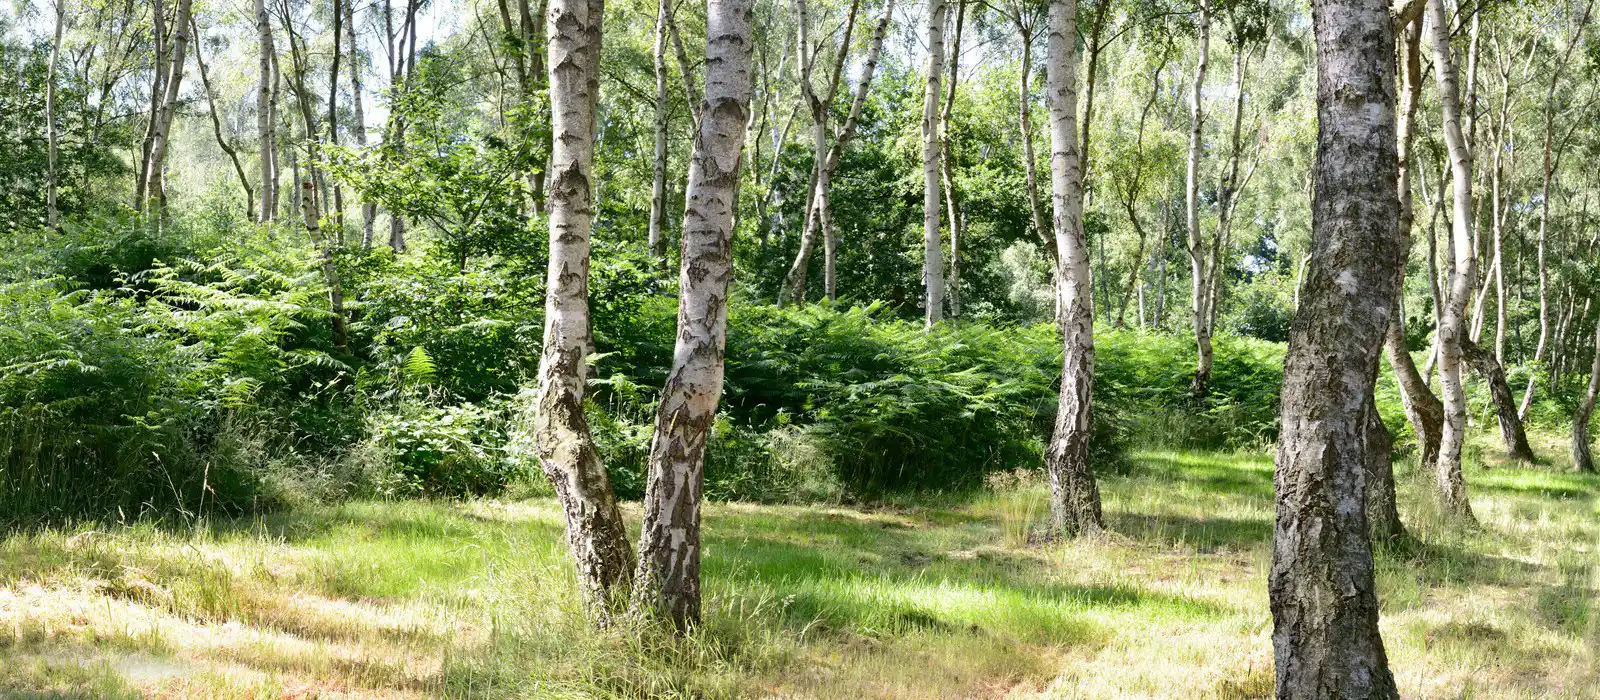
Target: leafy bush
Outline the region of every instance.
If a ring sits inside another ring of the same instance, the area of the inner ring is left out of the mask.
[[[415,401],[403,401],[394,409],[371,414],[364,452],[379,461],[373,474],[378,493],[389,496],[412,497],[417,496],[456,497],[497,493],[508,484],[515,470],[505,455],[505,422],[502,407],[493,403],[482,406],[473,404],[437,405]]]
[[[298,474],[263,475],[266,464],[237,463],[232,456],[312,449],[331,451],[352,441],[356,430],[342,415],[344,362],[328,354],[327,312],[317,306],[323,295],[308,262],[278,268],[223,259],[210,264],[181,262],[122,277],[117,289],[73,291],[61,278],[0,286],[0,462],[0,499],[8,516],[55,518],[80,515],[131,517],[147,512],[199,512],[203,507],[237,511],[277,501],[283,493],[275,487],[297,480]],[[240,443],[273,441],[273,450],[236,450]]]

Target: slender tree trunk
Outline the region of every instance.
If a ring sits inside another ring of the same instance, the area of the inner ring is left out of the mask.
[[[191,20],[191,28],[195,37],[195,56],[207,102],[215,139],[221,149],[229,158],[238,177],[245,196],[245,210],[248,216],[257,211],[254,195],[249,178],[236,149],[223,134],[221,122],[216,106],[215,95],[210,83],[203,53],[203,46],[197,24]]]
[[[1550,189],[1559,155],[1553,155],[1554,118],[1556,107],[1555,90],[1574,49],[1578,45],[1589,19],[1592,3],[1586,3],[1569,43],[1551,73],[1545,99],[1543,159],[1540,211],[1538,224],[1537,265],[1539,296],[1539,316],[1540,330],[1529,378],[1519,406],[1519,416],[1525,420],[1530,410],[1541,363],[1544,361],[1551,330],[1549,303],[1549,279],[1546,255],[1548,231]]]
[[[321,229],[316,187],[309,176],[312,170],[305,170],[307,177],[299,182],[302,218],[310,239],[318,246],[321,269],[328,287],[334,345],[342,349],[348,349],[348,339],[343,291],[335,259],[336,240],[331,236],[325,236]]]
[[[1598,318],[1594,335],[1595,344],[1589,379],[1584,398],[1575,411],[1573,420],[1571,453],[1575,471],[1592,473],[1596,471],[1590,448],[1589,424],[1595,408],[1597,395],[1600,391],[1600,318]]]
[[[330,61],[327,116],[328,135],[329,143],[337,146],[339,142],[339,123],[337,103],[340,68],[343,56],[342,47],[345,13],[341,3],[352,3],[356,0],[332,0],[332,25],[333,53]],[[332,184],[333,206],[331,213],[337,229],[336,241],[342,246],[344,242],[345,222],[342,187],[336,179]]]
[[[368,144],[367,131],[363,106],[363,66],[361,62],[356,30],[356,18],[354,10],[355,0],[344,0],[343,7],[345,15],[344,26],[349,53],[352,124],[352,131],[356,146],[365,149]],[[377,210],[376,202],[363,202],[361,224],[362,250],[370,250]]]
[[[192,4],[192,0],[179,0],[176,18],[171,30],[170,66],[152,135],[150,153],[144,176],[145,180],[144,191],[147,198],[154,201],[158,209],[165,210],[164,169],[170,129],[175,115],[179,92],[184,72],[185,56]]]
[[[1321,0],[1313,5],[1318,77],[1318,142],[1312,215],[1312,256],[1287,351],[1275,477],[1276,509],[1269,591],[1273,620],[1278,699],[1399,698],[1378,628],[1379,611],[1366,505],[1368,451],[1382,447],[1368,444],[1377,357],[1397,295],[1401,254],[1398,213],[1394,86],[1394,38],[1386,1],[1378,0]]]
[[[1081,169],[1081,178],[1083,182],[1094,182],[1090,177],[1090,168],[1092,160],[1092,127],[1098,80],[1098,67],[1100,54],[1109,42],[1101,43],[1112,2],[1103,0],[1096,3],[1095,12],[1088,33],[1084,38],[1085,48],[1088,53],[1087,64],[1085,68],[1085,90],[1079,154]],[[1106,296],[1106,305],[1109,306],[1109,292]],[[1103,278],[1102,283],[1103,288],[1106,283]],[[1086,197],[1091,193],[1086,191]]]
[[[554,487],[565,516],[567,540],[579,574],[580,587],[592,618],[603,624],[608,620],[610,604],[628,585],[633,562],[622,517],[606,471],[600,460],[583,407],[587,355],[592,344],[588,299],[589,262],[593,212],[591,196],[604,0],[551,0],[547,24],[553,145],[549,199],[549,253],[544,340],[533,428],[539,462]]]
[[[1051,0],[1049,8],[1047,79],[1050,120],[1053,229],[1058,250],[1057,277],[1058,318],[1063,337],[1063,370],[1054,431],[1045,458],[1051,489],[1051,508],[1054,532],[1065,536],[1097,534],[1104,529],[1099,493],[1089,460],[1092,408],[1094,347],[1089,254],[1083,230],[1082,187],[1077,126],[1077,97],[1076,0]]]
[[[812,74],[817,55],[810,48],[808,4],[803,0],[797,1],[797,50],[800,68],[800,91],[812,117],[813,163],[799,250],[782,283],[778,300],[779,306],[804,303],[808,279],[809,262],[819,238],[824,242],[824,281],[826,298],[835,299],[837,290],[836,267],[837,239],[831,223],[831,179],[846,146],[853,137],[879,58],[893,8],[893,2],[888,3],[872,38],[861,79],[857,85],[850,113],[840,131],[834,135],[832,147],[828,145],[829,115],[846,67],[851,38],[855,25],[859,2],[853,2],[843,28],[843,35],[825,91],[820,96],[812,86]]]
[[[703,486],[703,456],[722,391],[727,323],[728,288],[733,272],[731,242],[745,126],[750,116],[753,0],[707,0],[706,93],[692,153],[684,223],[677,338],[673,361],[658,409],[644,503],[644,517],[633,594],[634,609],[670,621],[680,632],[698,621],[700,612],[700,509]]]
[[[946,288],[951,318],[960,318],[960,245],[962,237],[963,218],[954,170],[954,157],[949,126],[957,93],[960,75],[961,49],[967,4],[966,0],[957,0],[957,11],[949,62],[949,85],[941,116],[941,175],[950,234],[950,256]]]
[[[1415,132],[1416,114],[1421,95],[1421,67],[1420,52],[1423,0],[1412,0],[1404,5],[1396,24],[1400,50],[1401,89],[1397,114],[1397,147],[1399,175],[1397,182],[1399,209],[1398,226],[1405,258],[1410,256],[1414,218],[1411,190],[1412,169],[1410,161]],[[1418,370],[1405,343],[1404,330],[1405,319],[1397,304],[1384,340],[1386,353],[1400,391],[1402,404],[1416,437],[1421,465],[1432,467],[1437,458],[1442,429],[1443,407]],[[1404,280],[1404,264],[1398,272],[1402,291]],[[1387,489],[1392,491],[1392,479]],[[1375,533],[1381,528],[1374,524]]]
[[[1364,436],[1366,479],[1366,507],[1370,538],[1373,543],[1396,543],[1407,537],[1398,511],[1393,469],[1393,437],[1383,422],[1373,401],[1369,399],[1365,409],[1366,414]]]
[[[52,42],[46,84],[47,177],[46,187],[47,209],[47,225],[52,230],[59,230],[58,187],[58,142],[56,105],[57,87],[63,30],[65,22],[65,0],[55,0],[54,34]]]
[[[1023,152],[1027,193],[1031,219],[1034,231],[1040,242],[1042,250],[1053,259],[1057,257],[1052,233],[1044,215],[1039,190],[1031,117],[1031,97],[1032,49],[1034,37],[1034,24],[1024,16],[1019,8],[1014,15],[1014,21],[1022,43],[1022,56],[1018,89],[1019,99],[1019,123]]]
[[[1122,203],[1137,236],[1136,249],[1130,265],[1129,281],[1122,291],[1115,324],[1119,328],[1126,327],[1126,314],[1130,298],[1140,283],[1139,269],[1145,264],[1145,253],[1148,235],[1138,212],[1139,199],[1143,195],[1144,165],[1143,137],[1149,113],[1161,91],[1160,71],[1152,75],[1152,90],[1140,113],[1136,135],[1132,172],[1123,189]],[[1144,321],[1144,307],[1143,290],[1139,289],[1139,317],[1142,328]]]
[[[651,207],[649,216],[647,241],[653,255],[665,261],[666,249],[663,229],[666,213],[666,181],[668,161],[668,130],[666,49],[668,4],[672,0],[658,0],[654,35],[653,63],[655,82],[654,129],[654,155],[652,176]]]
[[[1451,163],[1453,187],[1452,245],[1454,268],[1451,273],[1447,302],[1443,305],[1439,329],[1439,365],[1444,417],[1439,456],[1435,470],[1439,497],[1448,513],[1474,521],[1461,469],[1462,450],[1465,440],[1467,406],[1462,375],[1463,343],[1466,339],[1464,321],[1476,267],[1472,228],[1472,153],[1462,134],[1455,59],[1449,37],[1449,27],[1442,0],[1427,0],[1426,15],[1430,28],[1435,70],[1443,116],[1443,129]]]
[[[1197,362],[1191,391],[1197,398],[1204,397],[1208,392],[1213,357],[1207,308],[1209,271],[1199,211],[1199,185],[1204,116],[1203,103],[1203,91],[1208,64],[1211,0],[1199,0],[1198,35],[1196,50],[1197,61],[1191,92],[1191,120],[1186,173],[1186,199],[1188,247],[1193,283],[1191,303],[1197,347]]]
[[[265,223],[273,220],[275,213],[277,170],[275,133],[276,113],[274,57],[275,50],[266,0],[255,0],[255,7],[259,52],[258,112],[257,121],[260,155],[261,194],[258,221]]]
[[[944,0],[929,0],[926,34],[929,55],[927,64],[922,125],[922,156],[924,187],[924,244],[925,326],[930,329],[943,319],[944,289],[944,273],[942,256],[940,176],[941,128],[940,122],[941,78],[944,68],[944,41],[947,7]]]
[[[1469,340],[1464,340],[1461,344],[1464,362],[1476,372],[1490,388],[1492,401],[1495,407],[1499,426],[1508,457],[1516,461],[1532,462],[1534,457],[1521,421],[1502,366],[1489,351],[1484,350]]]
[[[149,99],[149,114],[141,146],[141,155],[138,169],[135,174],[136,186],[134,205],[136,210],[145,211],[148,195],[146,189],[148,182],[147,176],[156,129],[159,122],[160,108],[164,101],[165,87],[169,65],[166,52],[167,32],[165,21],[166,11],[164,0],[151,0],[152,16],[152,42],[154,53],[153,74]]]

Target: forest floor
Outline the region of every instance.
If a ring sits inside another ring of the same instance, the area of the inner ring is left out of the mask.
[[[365,502],[185,528],[99,525],[11,534],[0,539],[0,696],[30,698],[746,697],[1267,697],[1274,687],[1266,583],[1273,507],[1271,460],[1260,454],[1136,453],[1127,472],[1101,477],[1110,536],[1098,541],[1030,545],[1029,524],[1045,517],[1043,489],[1026,481],[961,502],[871,509],[717,504],[706,509],[706,625],[684,641],[621,630],[590,632],[571,601],[574,587],[562,544],[559,512],[550,500],[452,504]],[[1403,697],[1600,698],[1600,481],[1554,470],[1490,465],[1467,473],[1481,530],[1442,524],[1411,477],[1402,480],[1402,510],[1418,541],[1378,557],[1384,637]]]

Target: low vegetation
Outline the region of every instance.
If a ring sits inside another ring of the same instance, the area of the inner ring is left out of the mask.
[[[0,690],[29,697],[734,697],[756,695],[811,697],[1262,697],[1273,689],[1270,623],[1263,584],[1272,525],[1271,460],[1258,453],[1160,450],[1134,452],[1120,473],[1103,478],[1109,539],[1039,546],[1033,539],[1046,519],[1043,489],[1033,472],[992,479],[993,487],[972,498],[870,507],[718,504],[707,511],[706,622],[683,640],[623,629],[594,632],[574,605],[573,582],[555,502],[542,498],[462,502],[368,501],[182,526],[82,524],[9,535],[0,546]],[[1551,469],[1485,465],[1470,468],[1482,530],[1463,532],[1436,519],[1427,487],[1401,476],[1402,511],[1417,540],[1378,556],[1383,631],[1404,697],[1600,697],[1600,594],[1595,547],[1600,538],[1600,479]]]

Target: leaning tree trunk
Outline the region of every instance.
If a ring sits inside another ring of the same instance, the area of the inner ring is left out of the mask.
[[[1371,397],[1377,371],[1377,357],[1397,295],[1402,243],[1396,227],[1398,211],[1394,97],[1394,44],[1387,3],[1382,0],[1320,0],[1312,6],[1318,57],[1318,146],[1312,214],[1312,255],[1287,351],[1282,399],[1281,429],[1275,475],[1276,513],[1269,584],[1278,699],[1398,698],[1378,626],[1379,612],[1365,498]]]
[[[1414,217],[1411,189],[1412,170],[1410,162],[1415,133],[1416,113],[1421,95],[1421,69],[1420,52],[1423,0],[1410,0],[1401,9],[1396,25],[1399,35],[1401,81],[1404,89],[1400,92],[1397,114],[1398,191],[1399,211],[1398,225],[1405,257],[1410,255]],[[1385,338],[1385,350],[1399,389],[1404,410],[1416,437],[1421,464],[1432,468],[1437,458],[1443,418],[1443,407],[1416,366],[1405,343],[1404,322],[1397,295],[1396,308]],[[1403,290],[1404,270],[1403,264],[1397,272]]]
[[[1453,267],[1446,302],[1443,306],[1438,330],[1440,383],[1444,410],[1444,418],[1439,455],[1435,469],[1438,495],[1448,513],[1470,520],[1474,519],[1461,470],[1462,452],[1465,440],[1467,406],[1462,376],[1462,342],[1465,338],[1465,318],[1476,268],[1472,226],[1472,152],[1462,134],[1457,73],[1450,41],[1450,30],[1442,0],[1427,0],[1426,16],[1429,23],[1437,83],[1439,88],[1444,136],[1450,159],[1453,185],[1452,248]]]
[[[196,37],[195,56],[198,70],[206,98],[214,136],[220,148],[229,158],[240,181],[244,194],[245,210],[248,215],[252,215],[256,210],[253,191],[246,170],[235,146],[224,137],[220,118],[216,104],[215,93],[209,81],[202,43],[199,38],[198,24],[191,19],[191,29]]]
[[[668,620],[680,631],[697,622],[700,614],[700,517],[704,453],[721,394],[724,369],[729,285],[733,272],[731,242],[745,126],[748,121],[751,80],[753,0],[708,0],[705,97],[692,151],[684,221],[677,338],[673,362],[660,400],[652,442],[633,602],[636,611]]]
[[[1063,337],[1063,373],[1053,436],[1045,457],[1050,483],[1054,532],[1062,535],[1095,534],[1103,529],[1100,495],[1089,463],[1094,355],[1092,287],[1088,249],[1083,230],[1083,196],[1077,128],[1077,50],[1075,44],[1076,0],[1051,0],[1049,12],[1047,77],[1051,140],[1051,171],[1054,237],[1059,251],[1056,280],[1060,325]]]
[[[1192,392],[1197,398],[1207,395],[1213,359],[1207,304],[1209,296],[1206,282],[1210,278],[1199,212],[1199,186],[1204,114],[1203,107],[1203,92],[1208,62],[1211,0],[1200,0],[1196,53],[1197,60],[1190,98],[1191,115],[1190,136],[1188,145],[1185,195],[1186,199],[1188,250],[1193,281],[1191,305],[1197,346],[1196,368],[1193,379]]]
[[[941,153],[940,124],[941,76],[944,64],[944,37],[947,8],[944,0],[929,0],[927,31],[928,56],[922,125],[922,156],[924,187],[924,244],[925,326],[930,329],[943,319],[944,276],[940,227],[941,214],[940,177],[940,157]]]
[[[1503,367],[1490,352],[1481,348],[1469,340],[1463,339],[1461,345],[1464,360],[1490,388],[1492,401],[1496,410],[1498,422],[1508,457],[1517,461],[1532,462],[1534,457],[1526,436],[1525,430],[1518,414],[1518,407],[1510,390]]]
[[[1589,424],[1595,407],[1597,395],[1600,391],[1600,319],[1597,319],[1595,334],[1595,350],[1585,396],[1575,412],[1573,420],[1571,452],[1575,471],[1591,473],[1596,471],[1589,445]]]
[[[270,18],[266,6],[266,0],[255,0],[255,10],[259,45],[259,79],[257,91],[258,108],[257,125],[260,148],[260,171],[261,181],[258,220],[263,223],[271,221],[275,214],[277,173],[275,131],[276,121],[274,91],[275,80],[274,61],[275,49],[272,36]]]
[[[537,457],[554,487],[565,517],[567,539],[578,571],[580,587],[592,618],[604,625],[614,596],[626,588],[633,563],[622,517],[606,471],[600,461],[583,406],[587,355],[591,346],[588,298],[589,260],[593,210],[591,195],[604,0],[552,0],[548,12],[551,119],[553,139],[552,176],[549,191],[549,253],[544,340],[533,426]]]

